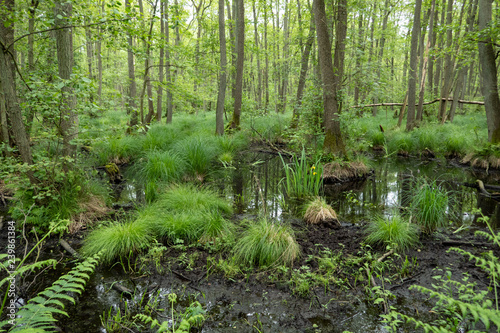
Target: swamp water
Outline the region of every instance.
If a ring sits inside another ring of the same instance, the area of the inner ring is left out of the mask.
[[[346,330],[353,332],[385,332],[379,320],[379,313],[368,307],[361,297],[355,295],[334,297],[319,308],[312,298],[302,298],[292,295],[286,288],[268,288],[264,286],[246,286],[244,280],[239,283],[226,283],[222,280],[212,279],[195,287],[172,274],[156,275],[148,281],[144,279],[131,279],[118,265],[110,269],[99,269],[87,284],[85,292],[81,295],[75,306],[68,307],[69,319],[61,323],[67,332],[106,332],[101,323],[100,316],[111,307],[117,308],[126,301],[131,311],[139,304],[155,298],[160,309],[171,309],[167,295],[174,292],[178,295],[177,311],[184,309],[194,300],[198,300],[207,311],[208,321],[201,332],[307,332],[342,332]],[[325,196],[337,213],[344,226],[368,220],[374,213],[391,214],[391,210],[401,205],[407,197],[414,177],[425,177],[447,181],[445,186],[453,192],[450,201],[456,203],[448,209],[458,219],[452,227],[457,230],[460,222],[472,226],[466,232],[473,233],[476,217],[466,213],[475,207],[481,208],[485,214],[494,215],[492,221],[498,226],[497,217],[498,205],[493,201],[478,195],[474,189],[458,185],[465,182],[474,183],[479,176],[486,184],[498,184],[499,175],[489,175],[450,165],[442,161],[427,161],[400,159],[379,159],[373,161],[374,172],[367,180],[333,185],[325,185]],[[284,175],[281,159],[277,156],[255,152],[247,152],[236,162],[210,177],[214,186],[220,193],[233,201],[238,219],[251,219],[263,212],[272,219],[283,220],[295,220],[286,213],[288,200],[283,196],[281,180]],[[139,186],[126,183],[119,200],[123,204],[140,201],[144,195]],[[122,298],[112,288],[112,284],[118,282],[137,291],[131,299]],[[169,312],[156,315],[159,321],[170,320]],[[405,303],[404,299],[397,303]]]

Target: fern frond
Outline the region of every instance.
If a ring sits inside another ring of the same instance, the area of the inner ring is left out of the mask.
[[[75,303],[75,299],[67,294],[73,292],[79,294],[83,291],[86,280],[82,278],[82,272],[93,272],[97,263],[98,254],[93,258],[89,258],[75,267],[67,274],[62,276],[49,287],[32,299],[24,306],[19,309],[14,328],[9,332],[43,332],[43,330],[53,330],[53,323],[57,320],[52,316],[55,314],[68,315],[64,310],[64,301]]]
[[[11,272],[8,276],[0,281],[0,288],[6,283],[13,277],[18,277],[16,276],[22,277],[24,273],[31,272],[42,269],[49,266],[55,266],[57,263],[57,261],[53,259],[49,259],[47,260],[39,261],[31,264],[25,265],[21,267],[17,267],[15,271],[10,271],[9,268],[8,261],[0,262],[0,269],[5,270]],[[0,258],[1,260],[7,256],[3,254]],[[18,261],[20,260],[15,260]]]

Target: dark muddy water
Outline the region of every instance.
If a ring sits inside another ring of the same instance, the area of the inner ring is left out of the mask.
[[[264,286],[245,287],[245,283],[227,283],[215,280],[193,287],[172,274],[161,276],[155,281],[157,288],[151,288],[145,279],[132,279],[117,266],[107,270],[100,270],[94,274],[75,306],[67,308],[71,319],[61,322],[66,332],[106,332],[101,323],[100,316],[112,307],[116,308],[126,301],[131,305],[140,303],[143,296],[150,297],[158,296],[159,308],[169,309],[167,294],[174,292],[179,295],[180,301],[177,308],[180,312],[195,298],[206,308],[210,322],[200,331],[205,332],[298,332],[384,332],[376,311],[371,311],[361,299],[351,295],[337,295],[329,300],[319,296],[323,309],[313,311],[312,301],[292,296],[286,287],[269,289]],[[374,172],[367,180],[326,186],[323,193],[344,223],[355,224],[367,220],[376,213],[389,215],[407,201],[415,176],[441,180],[451,194],[449,211],[454,216],[455,222],[451,227],[456,229],[463,224],[475,226],[477,217],[466,213],[479,206],[485,214],[492,216],[492,221],[498,226],[498,203],[477,194],[475,189],[458,185],[462,183],[474,183],[477,178],[488,184],[499,184],[500,174],[487,174],[451,165],[444,161],[428,161],[401,159],[381,159],[373,159]],[[294,218],[288,212],[289,200],[284,196],[281,181],[284,175],[281,161],[278,156],[254,152],[247,152],[231,165],[209,176],[209,180],[222,194],[233,201],[236,212],[240,218],[252,218],[263,212],[270,218],[284,220]],[[117,198],[121,204],[135,203],[144,199],[142,188],[131,183],[124,185]],[[116,281],[137,291],[131,300],[122,299],[111,287]]]

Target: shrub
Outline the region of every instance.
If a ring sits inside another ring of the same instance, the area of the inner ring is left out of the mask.
[[[336,213],[330,205],[328,205],[324,199],[320,197],[318,197],[306,204],[306,211],[305,209],[304,219],[307,223],[316,224],[323,221],[329,220],[333,220],[338,221]]]
[[[116,259],[138,251],[148,246],[151,242],[152,238],[148,224],[137,221],[133,222],[112,224],[92,231],[84,240],[84,244],[81,250],[82,254],[87,257],[92,256],[102,251],[101,258],[102,263],[109,264]]]
[[[263,219],[249,226],[235,246],[235,258],[240,264],[247,265],[254,265],[262,267],[269,266],[291,265],[295,259],[300,255],[300,248],[295,239],[294,232],[289,226],[271,222],[267,220]]]
[[[430,234],[435,231],[438,227],[442,227],[446,225],[446,221],[447,215],[446,211],[448,207],[448,194],[446,191],[439,187],[436,181],[428,183],[426,180],[416,184],[415,192],[411,199],[410,210],[417,223],[422,227],[423,232]]]
[[[390,245],[396,250],[406,251],[418,242],[418,228],[416,225],[404,220],[400,215],[396,214],[389,219],[379,216],[375,217],[367,226],[365,231],[368,234],[365,240],[369,245],[382,246]]]

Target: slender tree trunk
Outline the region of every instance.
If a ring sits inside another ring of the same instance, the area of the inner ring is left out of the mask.
[[[225,33],[224,1],[225,0],[219,0],[218,4],[219,4],[218,10],[219,12],[219,31],[220,53],[220,67],[221,65],[220,74],[219,89],[217,102],[216,117],[216,135],[224,135],[224,121],[223,117],[224,111],[225,100],[227,70],[226,40]]]
[[[495,60],[495,54],[492,43],[492,39],[490,35],[488,35],[479,41],[479,62],[481,67],[482,89],[484,98],[488,129],[488,140],[492,143],[500,143],[500,100],[498,88],[498,81],[497,70]],[[488,26],[492,19],[492,4],[493,0],[479,0],[479,29],[484,31]]]
[[[383,61],[384,52],[385,44],[385,33],[387,29],[388,18],[391,12],[390,8],[390,4],[389,0],[386,0],[384,5],[385,11],[384,9],[384,14],[382,28],[382,33],[379,46],[380,47],[377,64],[377,80],[380,84],[381,76],[381,69]],[[378,103],[379,99],[380,90],[378,88],[375,92],[374,103]],[[373,115],[375,116],[378,110],[375,106],[372,111]]]
[[[436,66],[435,74],[434,79],[434,96],[439,96],[439,94],[440,90],[439,90],[441,79],[441,73],[443,60],[442,56],[439,56],[435,62]],[[439,26],[442,27],[445,25],[445,20],[446,6],[447,0],[443,0],[442,7],[440,22]],[[443,35],[441,32],[437,38],[436,49],[440,50],[443,49],[444,40]]]
[[[76,151],[76,146],[72,141],[78,137],[78,116],[75,111],[76,101],[76,96],[74,95],[73,88],[68,83],[62,88],[63,100],[60,109],[60,130],[63,140],[63,155],[68,156],[72,156]],[[72,28],[55,30],[56,38],[57,55],[59,78],[69,81],[71,77],[73,65],[72,30]],[[60,27],[70,25],[69,19],[72,15],[72,4],[68,2],[64,3],[56,1],[55,5],[56,13],[56,17],[55,21],[56,27]]]
[[[339,66],[335,72],[331,60],[331,47],[326,19],[325,4],[323,0],[314,0],[313,2],[318,44],[319,61],[321,69],[321,75],[323,86],[323,100],[325,127],[325,139],[323,149],[324,153],[329,153],[345,155],[345,147],[340,129],[339,110],[337,95],[342,76],[345,45],[345,37],[347,25],[347,15],[346,0],[339,0],[338,7],[338,23],[336,31],[335,59]]]
[[[102,61],[102,57],[101,53],[102,51],[101,47],[102,43],[102,37],[103,29],[99,27],[99,37],[97,41],[96,42],[96,53],[97,59],[98,81],[98,92],[99,106],[103,107],[102,106],[102,78],[103,74]],[[104,8],[105,0],[102,0],[101,5],[101,15],[104,11]]]
[[[314,19],[314,14],[315,13],[311,12],[311,17],[308,37],[305,44],[304,51],[302,55],[300,76],[298,84],[297,93],[296,103],[293,112],[291,128],[297,128],[300,116],[300,110],[302,103],[302,98],[307,76],[307,72],[309,64],[309,58],[312,46],[314,39],[315,30]]]
[[[135,70],[134,64],[133,43],[133,39],[131,33],[127,31],[127,40],[128,46],[127,50],[128,68],[129,91],[127,112],[131,116],[129,124],[129,131],[133,127],[138,125],[138,114],[135,101],[136,97],[136,93]],[[130,10],[130,0],[125,0],[125,6],[126,10]]]
[[[39,0],[31,0],[31,5],[29,8],[28,31],[29,35],[28,36],[28,73],[30,74],[35,70],[34,61],[34,36],[33,32],[35,31],[35,21],[36,11],[39,4]],[[27,115],[27,130],[28,136],[30,135],[33,123],[34,116],[34,112],[31,108]]]
[[[420,88],[416,119],[420,123],[423,119],[423,104],[425,91],[426,73],[426,69],[428,65],[428,59],[429,49],[432,42],[434,13],[435,7],[435,0],[432,0],[428,15],[429,23],[429,32],[427,44],[425,48],[425,52],[422,50],[421,54],[420,77]],[[422,33],[420,40],[421,41],[419,46],[423,50],[424,44],[426,27],[424,27]],[[424,22],[427,23],[425,18]]]
[[[244,0],[235,0],[237,4],[236,19],[236,50],[237,54],[236,69],[235,96],[234,103],[234,109],[233,118],[230,125],[232,129],[240,129],[240,121],[242,102],[243,84],[244,50],[244,34],[245,30],[244,13]]]
[[[364,51],[364,44],[363,33],[364,35],[363,26],[363,16],[360,12],[358,20],[358,43],[355,56],[356,62],[356,69],[358,72],[354,75],[356,75],[355,79],[354,98],[354,105],[359,105],[359,100],[360,86],[362,83],[362,78],[361,74],[362,70],[361,60],[362,54]]]
[[[408,85],[408,106],[407,119],[406,130],[410,131],[413,129],[415,121],[415,109],[417,70],[417,52],[420,29],[420,20],[421,12],[422,0],[416,0],[413,22],[412,35],[411,40],[410,61],[410,65]]]
[[[446,21],[447,28],[446,39],[446,50],[444,74],[443,84],[441,90],[441,99],[439,111],[439,115],[438,119],[443,123],[445,122],[446,118],[446,112],[447,100],[449,96],[452,80],[453,67],[452,60],[451,49],[453,33],[451,25],[452,24],[452,20],[453,0],[448,0],[447,8]]]
[[[156,121],[161,124],[162,117],[163,95],[164,73],[164,52],[165,48],[162,44],[159,51],[159,82],[157,90],[157,100],[156,117]],[[165,23],[163,19],[164,15],[164,5],[163,0],[160,0],[160,35],[162,39],[165,33]]]
[[[265,106],[266,114],[268,109],[269,103],[269,63],[268,48],[267,27],[267,5],[265,5],[264,8],[264,40],[265,62],[264,82],[265,96]]]
[[[279,92],[279,101],[277,111],[283,113],[285,112],[286,106],[286,93],[288,81],[288,62],[289,36],[289,11],[288,0],[285,0],[285,11],[283,20],[284,32],[284,42],[281,64],[279,67],[282,81],[280,83],[278,80]]]
[[[430,44],[429,46],[429,50],[433,50],[435,48],[436,40],[436,30],[435,28],[437,23],[438,17],[438,11],[436,8],[436,0],[432,0],[432,4],[431,7],[433,7],[432,19],[432,23],[430,24],[429,37]],[[428,60],[428,91],[432,96],[434,92],[434,84],[433,86],[435,56],[431,53]]]
[[[147,40],[146,37],[143,41],[143,46],[145,50],[145,66],[144,79],[143,86],[140,98],[141,119],[144,124],[149,124],[151,120],[155,113],[154,109],[154,105],[152,91],[152,87],[149,72],[150,63],[150,59],[152,32],[154,24],[154,14],[152,14],[150,24],[149,30],[147,34]],[[148,107],[148,113],[143,120],[143,103],[144,101],[145,89],[147,93]],[[145,20],[144,9],[143,10],[142,0],[139,0],[139,5],[141,13],[141,17]],[[155,0],[153,8],[152,13],[155,13],[158,1],[159,0]],[[142,28],[144,29],[144,25]]]
[[[166,123],[169,124],[172,122],[173,112],[173,104],[172,83],[173,85],[172,78],[171,69],[170,42],[169,9],[169,5],[168,0],[165,0],[165,7],[164,11],[165,19],[165,57],[166,71],[165,69],[166,77],[166,81],[167,87],[166,92],[167,96],[167,116]]]
[[[256,95],[257,97],[257,105],[260,110],[262,103],[262,78],[260,58],[259,44],[258,31],[258,18],[256,10],[256,0],[254,0],[253,3],[253,11],[254,25],[254,29],[255,47],[257,51],[256,57],[257,67],[257,74],[258,78]]]

